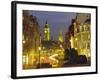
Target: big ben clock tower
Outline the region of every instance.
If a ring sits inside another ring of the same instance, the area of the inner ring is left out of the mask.
[[[48,24],[46,20],[46,22],[44,28],[44,41],[49,41],[50,39],[50,29]]]

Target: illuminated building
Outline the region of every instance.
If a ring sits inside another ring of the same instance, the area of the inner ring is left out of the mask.
[[[23,37],[22,41],[23,43],[22,47],[23,53],[23,65],[27,65],[23,68],[25,69],[25,67],[29,66],[30,64],[30,66],[34,64],[34,56],[38,54],[39,52],[38,47],[39,49],[40,43],[40,36],[39,25],[37,19],[37,17],[29,14],[27,10],[24,10],[23,13],[23,34],[22,39]]]
[[[48,24],[46,20],[46,23],[44,29],[44,41],[49,41],[50,39],[50,29]]]
[[[73,39],[70,40],[73,40],[73,46],[78,51],[79,55],[85,55],[88,58],[90,57],[90,15],[89,14],[78,14],[75,22],[74,22],[74,36],[73,36]],[[81,20],[79,21],[79,19],[83,18],[84,16],[89,18],[84,18],[84,20]],[[85,15],[83,16],[83,15]],[[89,17],[88,16],[89,16]],[[79,22],[78,21],[79,21]],[[80,22],[80,23],[79,23]]]

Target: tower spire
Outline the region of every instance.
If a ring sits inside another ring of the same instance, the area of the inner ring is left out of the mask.
[[[48,24],[47,19],[45,24]]]
[[[60,31],[59,34],[58,40],[61,42],[63,42],[63,38],[62,31]]]

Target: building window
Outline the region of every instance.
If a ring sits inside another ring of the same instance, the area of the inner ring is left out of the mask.
[[[90,43],[87,43],[87,49],[90,49]]]
[[[82,49],[85,49],[86,47],[86,43],[84,41],[82,44]]]
[[[84,31],[86,31],[86,26],[84,24]]]
[[[84,40],[88,40],[88,34],[84,34]]]
[[[90,27],[89,24],[85,24],[87,25],[84,25],[85,31],[90,31]]]
[[[30,23],[30,27],[33,27],[33,23],[31,21]]]
[[[84,30],[87,31],[88,31],[88,25],[85,24],[84,26]]]
[[[82,33],[84,31],[84,27],[82,25],[81,31],[82,29]]]
[[[89,32],[90,30],[90,26],[88,24],[87,29]]]
[[[90,40],[90,35],[88,35],[88,40]]]
[[[75,28],[75,33],[77,33],[77,28]]]
[[[79,31],[81,32],[82,31],[82,27],[81,25]]]

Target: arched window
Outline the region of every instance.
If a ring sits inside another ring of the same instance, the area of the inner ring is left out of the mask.
[[[87,27],[84,23],[84,31],[87,31]]]
[[[87,30],[90,31],[90,25],[88,23]]]
[[[82,30],[82,26],[80,24],[79,29],[80,33]]]
[[[84,26],[82,26],[82,33],[84,30]]]
[[[90,25],[89,24],[85,24],[84,27],[85,31],[89,31],[90,29]]]

